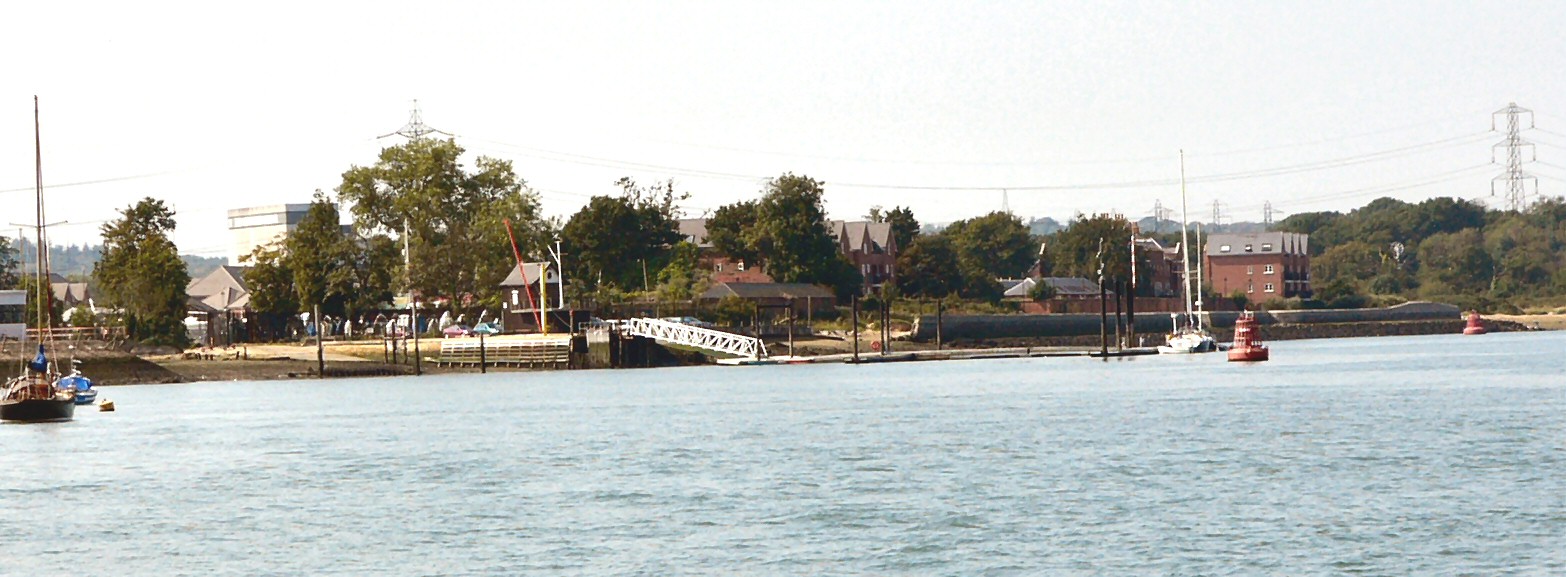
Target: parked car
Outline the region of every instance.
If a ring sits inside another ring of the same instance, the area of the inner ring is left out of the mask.
[[[701,320],[695,317],[687,316],[680,317],[665,317],[660,320],[705,328],[713,328],[715,325],[709,322]]]
[[[501,330],[497,323],[480,323],[473,327],[471,331],[474,334],[491,335],[500,334]]]
[[[474,333],[471,328],[465,325],[453,324],[453,325],[446,327],[442,332],[445,337],[450,338],[470,336]]]

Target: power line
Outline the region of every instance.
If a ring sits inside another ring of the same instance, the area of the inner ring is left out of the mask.
[[[1187,179],[1187,183],[1206,183],[1253,179],[1346,167],[1463,145],[1483,140],[1488,133],[1478,132],[1386,150],[1320,161],[1254,170],[1196,176]],[[1084,183],[1053,185],[994,186],[911,185],[833,181],[829,183],[833,187],[917,191],[1073,191],[1103,189],[1120,189],[1171,186],[1179,183],[1179,178],[1131,181]],[[542,149],[501,142],[480,140],[498,146],[530,151],[546,160],[603,167],[667,171],[686,176],[708,177],[752,181],[765,181],[773,177],[702,170],[610,159]]]
[[[901,159],[820,155],[674,141],[656,140],[652,142],[692,148],[774,156],[845,162],[941,166],[1059,166],[1128,164],[1166,162],[1173,160],[1170,156],[1112,159],[1008,161],[946,161],[922,159]],[[1214,158],[1329,144],[1430,126],[1454,123],[1455,117],[1442,120],[1421,122],[1353,134],[1274,145],[1193,153],[1186,156],[1197,158]]]
[[[1293,198],[1273,205],[1278,206],[1297,206],[1302,204],[1341,199],[1412,189],[1455,181],[1478,174],[1493,165],[1487,164],[1479,164],[1422,178],[1403,181],[1395,183],[1338,191],[1320,195]],[[1259,204],[1240,206],[1236,208],[1250,210],[1263,206]]]

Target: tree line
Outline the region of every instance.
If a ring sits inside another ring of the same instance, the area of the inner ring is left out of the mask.
[[[701,250],[679,232],[683,194],[672,180],[645,184],[626,178],[613,183],[614,192],[593,197],[563,222],[542,217],[539,197],[506,161],[481,156],[464,165],[465,150],[451,140],[418,139],[382,150],[373,165],[350,167],[332,192],[317,191],[303,220],[284,242],[260,248],[247,257],[251,310],[275,331],[317,306],[323,315],[355,319],[384,309],[396,294],[414,293],[427,305],[457,312],[500,309],[507,297],[498,285],[516,266],[512,237],[523,260],[545,260],[548,246],[558,239],[564,256],[570,300],[607,304],[635,297],[686,301],[702,293],[711,274],[702,267]],[[1352,211],[1295,214],[1277,224],[1275,230],[1310,234],[1313,299],[1256,304],[1273,307],[1374,305],[1415,298],[1438,300],[1486,310],[1514,309],[1557,302],[1566,294],[1566,200],[1547,197],[1522,212],[1490,210],[1475,201],[1439,197],[1414,204],[1384,197]],[[995,303],[1001,299],[1000,279],[1029,275],[1084,277],[1123,289],[1132,273],[1130,237],[1150,235],[1119,214],[1081,215],[1040,235],[1040,221],[995,211],[938,228],[922,225],[908,207],[873,207],[864,219],[889,225],[898,248],[896,282],[882,287],[880,297],[952,298]],[[861,294],[862,276],[843,254],[827,220],[823,200],[827,182],[787,172],[764,183],[755,198],[722,205],[706,219],[707,239],[718,253],[763,267],[776,281],[829,285],[843,298]],[[113,320],[139,341],[182,345],[190,272],[170,239],[176,215],[164,202],[148,197],[120,211],[120,218],[102,225],[102,255],[91,274],[97,300],[119,312]],[[0,288],[26,287],[30,276],[18,273],[16,247],[0,236]],[[1164,255],[1138,252],[1139,296],[1150,296],[1152,260]],[[1179,241],[1179,230],[1154,235],[1170,247]],[[1032,298],[1048,298],[1048,289],[1037,289]]]

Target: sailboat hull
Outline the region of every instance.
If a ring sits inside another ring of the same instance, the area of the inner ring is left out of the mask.
[[[73,419],[75,406],[71,398],[63,399],[39,399],[9,400],[0,402],[0,421],[33,422],[68,421]]]

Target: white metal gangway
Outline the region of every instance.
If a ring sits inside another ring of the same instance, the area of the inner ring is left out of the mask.
[[[740,356],[759,360],[768,356],[765,346],[759,338],[653,318],[633,318],[618,322],[625,333],[654,339],[671,343]]]

